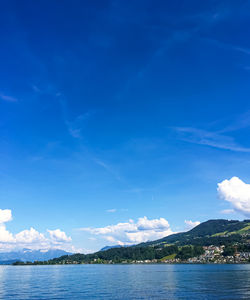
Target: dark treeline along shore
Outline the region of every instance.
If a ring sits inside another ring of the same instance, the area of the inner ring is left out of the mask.
[[[46,261],[24,262],[17,262],[13,265],[32,265],[77,264],[103,264],[126,263],[250,263],[250,220],[239,221],[235,220],[230,221],[221,219],[219,220],[210,220],[199,225],[187,232],[174,234],[158,240],[144,243],[128,247],[117,247],[91,254],[80,254],[66,255]]]

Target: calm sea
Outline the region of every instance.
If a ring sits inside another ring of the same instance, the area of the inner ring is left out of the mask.
[[[156,299],[242,299],[250,299],[250,265],[67,265],[65,266],[0,266],[0,299],[13,299],[17,300],[22,299],[47,299],[51,300],[56,299]]]

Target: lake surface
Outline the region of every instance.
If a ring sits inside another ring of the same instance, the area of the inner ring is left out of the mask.
[[[67,265],[61,266],[0,266],[0,299],[13,299],[17,300],[24,299],[51,299],[126,299],[228,299],[250,299],[250,265]]]

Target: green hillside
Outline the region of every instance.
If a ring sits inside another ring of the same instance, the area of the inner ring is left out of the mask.
[[[44,262],[35,262],[35,264],[57,264],[80,263],[108,263],[135,262],[149,260],[153,262],[160,262],[164,260],[178,259],[181,261],[194,257],[196,257],[204,253],[203,246],[225,246],[225,253],[233,253],[236,251],[236,247],[242,251],[250,252],[250,245],[249,241],[250,237],[250,220],[239,221],[235,220],[230,221],[221,219],[222,220],[210,220],[199,225],[187,232],[177,233],[155,241],[139,244],[135,246],[112,248],[107,250],[85,255],[81,254],[67,255]]]
[[[145,246],[154,245],[168,244],[185,245],[189,244],[196,245],[202,245],[204,246],[213,244],[214,245],[221,245],[222,243],[226,243],[241,241],[244,239],[244,235],[250,233],[250,220],[239,221],[235,220],[229,220],[220,219],[216,220],[209,220],[200,224],[191,230],[187,232],[180,233],[174,234],[158,240],[141,244]]]

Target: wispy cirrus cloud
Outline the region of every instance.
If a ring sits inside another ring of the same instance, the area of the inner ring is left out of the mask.
[[[205,41],[212,45],[230,53],[231,52],[232,54],[237,52],[242,55],[242,59],[246,58],[246,62],[240,64],[236,63],[236,66],[241,68],[247,71],[249,71],[249,62],[250,48],[240,45],[238,45],[227,43],[224,42],[216,39],[210,38],[203,38]],[[233,59],[232,62],[233,64]]]
[[[77,139],[82,139],[83,135],[82,132],[86,125],[86,123],[94,113],[94,111],[88,111],[78,115],[74,118],[70,117],[68,106],[66,99],[64,97],[60,97],[62,95],[59,95],[59,102],[61,107],[62,115],[63,120],[65,124],[69,134],[74,138]]]
[[[36,93],[39,94],[44,95],[48,95],[56,97],[62,96],[62,93],[56,89],[53,85],[47,83],[42,85],[32,84],[30,85],[32,90]]]
[[[235,51],[240,52],[247,55],[250,55],[250,48],[242,46],[243,45],[238,45],[231,43],[227,43],[217,39],[211,38],[203,38],[203,40],[204,40],[215,46],[219,47],[219,48],[231,51]]]
[[[0,99],[4,100],[2,101],[11,102],[17,102],[18,100],[18,99],[12,96],[6,95],[4,94],[0,94]]]
[[[232,46],[232,50],[233,49],[237,51],[241,52],[247,55],[250,55],[250,49],[249,48],[245,48],[236,46]]]
[[[115,179],[119,181],[123,181],[120,175],[111,164],[108,163],[95,157],[92,158],[94,162],[105,170],[109,173],[114,176]]]
[[[230,124],[219,130],[218,133],[223,133],[236,131],[241,129],[248,128],[250,127],[250,110],[245,112],[244,113],[239,115],[235,117],[233,121],[230,122]]]
[[[54,85],[48,84],[39,85],[35,84],[31,84],[30,86],[33,91],[34,92],[38,95],[48,95],[53,97],[57,100],[61,110],[62,116],[62,120],[64,123],[66,127],[67,131],[69,135],[76,139],[82,139],[83,135],[82,136],[82,132],[86,124],[86,121],[95,113],[92,111],[88,111],[81,114],[79,114],[73,117],[71,115],[70,110],[68,106],[68,102],[66,98],[61,91],[58,90]]]
[[[212,131],[204,130],[192,127],[174,127],[173,129],[178,135],[179,139],[191,143],[209,146],[215,148],[223,149],[238,152],[250,152],[250,148],[244,147],[237,143],[235,141],[233,137],[223,134],[218,131]]]
[[[89,113],[91,112],[86,112],[86,113],[79,115],[74,119],[70,121],[69,120],[65,120],[65,123],[68,129],[69,134],[74,138],[79,139],[83,138],[82,137],[82,131],[84,127],[86,120],[88,120],[91,114]]]

